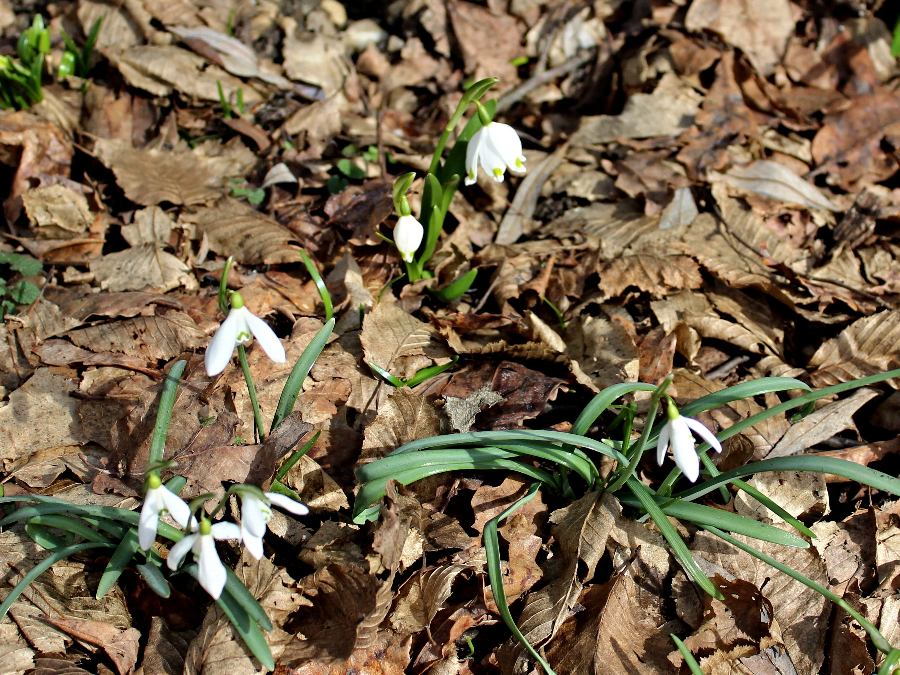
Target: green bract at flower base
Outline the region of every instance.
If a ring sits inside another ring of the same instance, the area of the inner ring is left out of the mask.
[[[436,474],[461,470],[482,470],[518,473],[532,482],[528,492],[499,516],[488,522],[483,531],[488,575],[501,618],[521,645],[546,673],[554,673],[550,665],[518,629],[506,601],[500,564],[500,547],[496,533],[499,523],[545,488],[570,501],[590,491],[614,493],[622,505],[639,519],[650,517],[689,577],[710,596],[721,597],[720,592],[704,574],[671,519],[692,523],[809,586],[850,613],[865,629],[875,647],[886,656],[878,675],[887,675],[900,659],[900,650],[895,649],[876,628],[843,600],[815,582],[731,535],[736,534],[789,547],[808,548],[812,532],[773,500],[740,479],[770,471],[807,471],[838,475],[895,496],[900,496],[900,479],[852,462],[812,454],[768,459],[720,473],[705,455],[709,442],[698,448],[707,479],[670,497],[680,473],[674,470],[656,489],[637,479],[637,468],[645,448],[662,444],[660,435],[669,422],[655,420],[658,404],[668,385],[668,379],[659,386],[643,383],[623,383],[606,388],[592,399],[574,422],[571,433],[547,430],[522,430],[471,432],[423,438],[401,446],[387,456],[356,469],[360,487],[354,504],[353,521],[360,524],[377,519],[388,480],[406,485]],[[715,444],[755,424],[792,409],[808,407],[818,399],[900,376],[900,369],[813,391],[803,382],[790,378],[764,378],[730,387],[687,404],[675,416],[694,415],[744,398],[790,390],[806,390],[804,394],[739,422],[719,434]],[[631,414],[626,415],[622,440],[587,438],[594,424],[622,398],[637,391],[651,392],[647,421],[637,441],[631,437]],[[693,503],[697,499],[727,485],[757,501],[794,528],[795,533],[722,509]],[[606,480],[601,477],[593,452],[611,459],[617,464]]]

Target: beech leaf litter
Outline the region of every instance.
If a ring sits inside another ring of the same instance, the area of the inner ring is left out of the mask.
[[[224,482],[278,483],[310,508],[308,517],[271,510],[263,559],[255,560],[233,542],[217,541],[218,554],[264,610],[273,627],[264,634],[277,672],[299,675],[537,673],[529,654],[504,626],[481,540],[490,522],[527,493],[529,481],[491,470],[434,475],[406,486],[391,481],[377,522],[354,524],[355,471],[406,443],[450,432],[545,429],[567,432],[591,395],[622,382],[664,383],[680,404],[759,377],[793,377],[820,388],[900,368],[900,86],[898,8],[888,1],[598,0],[407,0],[389,3],[330,0],[65,0],[57,3],[0,1],[0,58],[15,58],[19,38],[39,13],[50,32],[41,101],[0,111],[1,196],[5,226],[0,252],[0,470],[5,497],[43,494],[81,505],[138,508],[166,374],[176,360],[186,361],[165,446],[189,500],[222,493]],[[822,595],[688,522],[678,524],[691,552],[722,598],[702,594],[678,564],[653,521],[636,522],[617,496],[593,491],[568,502],[540,493],[498,527],[504,594],[521,632],[559,673],[691,673],[670,634],[678,635],[704,673],[873,673],[881,662],[864,629]],[[56,561],[20,594],[0,623],[0,673],[256,673],[266,671],[220,604],[212,603],[187,574],[173,575],[168,598],[151,593],[152,578],[129,567],[99,600],[96,589],[110,554],[100,549]],[[817,535],[804,550],[756,540],[754,547],[807,576],[858,610],[896,647],[900,640],[900,501],[842,476],[779,471],[746,479]],[[698,415],[715,434],[738,426],[714,461],[722,472],[752,461],[820,453],[896,475],[900,466],[900,379],[818,400],[796,420],[789,411],[747,428],[740,422],[788,399],[769,391]],[[423,179],[433,150],[469,83],[494,76],[490,114],[518,129],[528,174],[484,177],[454,197],[430,262],[433,273],[414,276],[389,241],[395,221],[390,184],[413,170],[406,209],[434,203],[434,187]],[[220,322],[217,294],[224,273],[230,289],[273,329],[287,351],[286,363],[271,362],[257,343],[246,350],[257,388],[250,396],[237,366],[208,377],[202,355]],[[0,599],[48,555],[20,522],[0,531]],[[294,365],[334,313],[334,329],[303,377],[293,412],[264,438],[255,437],[254,407],[271,418]],[[61,34],[83,45],[100,21],[85,73],[54,78],[70,49]],[[739,491],[720,509],[784,527],[786,521]],[[637,477],[658,476],[655,463],[644,461]],[[644,416],[649,398],[638,391],[634,403]]]

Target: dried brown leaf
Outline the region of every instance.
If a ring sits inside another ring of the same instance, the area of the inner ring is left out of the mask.
[[[189,266],[173,255],[161,249],[155,244],[150,243],[132,247],[119,252],[108,254],[91,262],[90,268],[101,288],[112,292],[148,290],[163,292],[182,286],[187,290],[197,290],[198,284]]]
[[[895,93],[883,90],[851,99],[844,108],[826,116],[824,124],[813,139],[812,148],[813,157],[820,168],[826,170],[830,179],[847,190],[855,192],[860,184],[879,181],[896,173],[896,165],[890,153],[884,151],[886,138],[895,138],[900,131],[900,97]]]
[[[196,638],[192,641],[185,657],[184,672],[201,672],[213,675],[242,675],[261,672],[259,665],[249,654],[240,638],[236,635],[233,626],[216,605],[211,605]],[[253,561],[245,556],[235,569],[235,573],[258,601],[274,625],[274,629],[265,635],[273,655],[277,659],[286,645],[290,643],[292,638],[283,628],[291,612],[298,608],[300,598],[294,583],[284,569],[277,567],[267,560]]]
[[[691,4],[684,23],[690,31],[712,30],[720,34],[724,40],[744,51],[762,76],[768,76],[781,61],[786,49],[788,40],[794,33],[795,19],[791,3],[785,0],[698,0]]]
[[[406,442],[439,434],[441,429],[440,418],[432,403],[407,388],[401,388],[394,391],[380,407],[374,420],[366,426],[360,460],[364,461],[382,457]]]
[[[532,645],[539,645],[551,639],[558,631],[576,602],[584,582],[592,577],[596,566],[606,550],[608,537],[615,524],[616,513],[622,510],[613,497],[591,492],[551,516],[551,521],[556,525],[554,535],[561,549],[557,576],[544,587],[527,595],[517,622],[522,632]],[[523,657],[523,649],[516,643],[510,647],[504,647],[500,656],[502,661],[510,666]]]
[[[622,113],[616,116],[604,115],[582,117],[580,127],[573,139],[573,144],[580,146],[593,146],[620,139],[637,139],[653,137],[675,136],[691,126],[699,108],[702,97],[682,79],[672,73],[664,75],[652,94],[634,94],[628,100]]]
[[[24,465],[35,452],[56,447],[78,445],[81,440],[81,429],[77,414],[78,402],[71,394],[77,388],[70,371],[47,368],[39,368],[27,382],[10,394],[8,402],[0,410],[0,457],[4,470],[9,471],[12,467]]]
[[[46,621],[58,629],[80,640],[102,648],[113,663],[120,675],[125,675],[132,671],[137,661],[140,633],[136,628],[121,630],[106,622],[68,617],[57,618],[47,617]]]
[[[778,457],[799,454],[817,444],[825,441],[847,428],[855,428],[852,418],[856,411],[867,402],[878,395],[877,390],[864,388],[855,392],[851,396],[830,403],[811,413],[790,427],[772,450],[768,453],[767,457]]]
[[[44,178],[57,176],[68,177],[73,153],[73,147],[71,141],[60,128],[24,111],[17,112],[3,111],[0,115],[0,150],[6,162],[17,167],[11,185],[8,196],[4,202],[4,212],[9,222],[14,222],[20,213],[21,205],[19,199],[26,190],[35,186],[32,181],[44,182]],[[7,161],[7,157],[17,157]]]
[[[157,96],[168,96],[173,90],[199,100],[215,102],[219,100],[217,83],[220,83],[227,100],[235,100],[238,89],[242,90],[245,103],[249,106],[258,103],[261,99],[259,92],[250,84],[231,75],[221,68],[210,64],[204,59],[184,49],[171,45],[135,45],[120,52],[108,50],[106,54],[128,82]]]
[[[622,256],[598,265],[601,292],[598,300],[605,300],[622,295],[630,288],[647,293],[654,298],[664,297],[673,291],[699,288],[702,280],[697,264],[690,258],[682,255],[664,256],[649,254]]]
[[[838,336],[823,343],[810,359],[809,366],[812,370],[811,377],[813,386],[819,387],[833,384],[900,367],[900,310],[890,310],[859,319],[842,331]]]
[[[75,238],[85,234],[94,220],[85,195],[61,184],[27,190],[22,196],[23,204],[27,215],[38,238],[47,239],[64,239]]]
[[[802,179],[788,167],[778,162],[770,160],[759,160],[748,165],[734,166],[725,174],[712,172],[710,179],[722,181],[741,192],[759,195],[780,203],[800,205],[811,209],[838,210],[834,203],[812,184]]]
[[[244,203],[227,197],[212,206],[197,211],[186,217],[197,225],[199,234],[206,235],[211,249],[224,256],[233,256],[237,262],[248,264],[273,264],[299,261],[297,250],[293,245],[296,241],[295,235],[277,222]]]
[[[575,598],[584,609],[567,620],[560,628],[557,638],[547,647],[547,657],[557,672],[596,675],[611,673],[617,675],[646,674],[668,672],[670,667],[665,658],[672,644],[666,639],[667,627],[663,613],[663,598],[641,586],[628,571],[624,571],[607,584],[590,586]]]
[[[430,625],[437,613],[451,595],[453,582],[467,567],[457,564],[448,564],[420,570],[404,583],[398,591],[390,621],[393,628],[402,635],[410,635],[418,632]]]
[[[360,338],[364,351],[366,361],[382,368],[401,378],[409,378],[422,368],[437,363],[446,363],[450,354],[446,347],[438,341],[434,329],[429,325],[415,318],[396,303],[383,300],[365,317]]]
[[[130,319],[105,323],[69,331],[66,335],[76,345],[98,353],[110,352],[128,354],[137,354],[149,361],[168,360],[186,351],[200,347],[206,340],[206,335],[186,313],[178,311],[169,311],[155,316],[141,316]]]
[[[478,79],[486,77],[499,77],[504,87],[512,85],[519,79],[513,61],[522,54],[522,36],[519,22],[512,16],[491,10],[463,0],[452,0],[447,6],[447,12],[465,64],[467,74]],[[496,38],[500,35],[504,36],[503,41]]]
[[[827,617],[831,610],[828,600],[819,594],[749,555],[733,548],[707,533],[701,532],[696,535],[691,548],[701,566],[710,563],[735,578],[742,579],[761,589],[772,603],[775,619],[782,628],[782,639],[789,655],[799,673],[817,672],[823,661],[826,635]],[[778,559],[802,574],[827,586],[827,578],[824,565],[815,549],[790,548],[751,539],[748,544]]]

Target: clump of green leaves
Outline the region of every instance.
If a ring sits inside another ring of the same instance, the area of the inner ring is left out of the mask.
[[[41,274],[42,266],[40,261],[28,255],[5,251],[0,251],[0,266],[4,266],[4,273],[0,277],[0,319],[15,311],[17,307],[30,305],[36,301],[40,295],[40,289],[37,285],[25,278],[20,278],[14,281],[14,276],[31,277]]]
[[[230,190],[233,197],[245,199],[250,205],[256,207],[264,202],[266,194],[265,189],[258,187],[254,187],[246,183],[242,183],[239,179],[233,181]]]
[[[669,380],[658,386],[641,382],[616,384],[596,394],[573,423],[571,432],[538,429],[470,432],[428,437],[409,442],[384,457],[356,469],[360,485],[354,505],[353,522],[360,524],[376,519],[389,480],[405,485],[441,473],[465,470],[499,471],[519,474],[532,481],[529,491],[483,527],[483,539],[488,577],[501,618],[517,641],[547,675],[555,673],[548,662],[517,626],[504,593],[498,525],[544,489],[566,500],[575,500],[589,493],[610,493],[637,520],[649,518],[669,545],[670,551],[692,581],[708,595],[721,599],[721,592],[705,574],[673,521],[693,524],[812,589],[835,604],[863,627],[875,648],[885,656],[878,675],[889,675],[900,660],[900,653],[876,627],[841,596],[734,535],[796,548],[808,548],[814,533],[772,499],[744,480],[754,475],[774,471],[803,471],[839,475],[894,496],[900,495],[900,479],[852,462],[812,454],[787,456],[763,460],[720,472],[707,456],[709,445],[704,442],[697,449],[706,479],[675,491],[682,474],[678,468],[657,484],[649,484],[637,477],[642,454],[657,443],[668,422],[655,416]],[[681,407],[683,415],[691,416],[755,396],[793,390],[804,392],[738,422],[718,434],[720,443],[745,429],[792,410],[807,410],[818,400],[900,376],[899,369],[816,390],[793,378],[771,377],[742,383],[705,396]],[[726,487],[745,493],[793,529],[788,530],[714,506],[698,503],[699,498],[722,491],[727,502],[731,494]],[[650,394],[649,406],[640,435],[635,432],[637,407],[623,398],[638,391]],[[601,455],[615,464],[605,478],[600,470]],[[615,418],[606,424],[600,421],[603,415]],[[596,427],[599,438],[588,436]]]
[[[45,55],[50,51],[50,36],[40,15],[36,15],[30,27],[21,33],[17,45],[17,60],[6,56],[0,56],[0,109],[26,109],[43,100],[42,83],[43,66]]]
[[[379,150],[375,145],[369,145],[363,150],[354,144],[349,144],[342,149],[341,153],[342,157],[334,164],[337,172],[330,177],[325,185],[331,194],[337,194],[346,188],[351,180],[365,180],[368,176],[369,166],[379,161]],[[392,156],[387,152],[385,158],[387,162],[393,162]]]
[[[79,48],[71,36],[62,30],[62,38],[65,45],[65,50],[57,71],[57,77],[61,80],[73,75],[82,78],[88,77],[94,50],[103,22],[104,17],[100,17],[94,21],[83,46]]]
[[[245,113],[246,109],[242,87],[238,87],[235,93],[235,101],[233,105],[229,98],[225,93],[221,83],[218,79],[216,83],[217,89],[217,93],[224,120],[225,119],[241,118]]]

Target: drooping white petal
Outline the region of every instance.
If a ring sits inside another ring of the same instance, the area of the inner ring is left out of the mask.
[[[253,335],[266,354],[273,362],[282,363],[286,360],[285,350],[280,340],[268,324],[247,310],[245,316],[246,323],[250,331]]]
[[[182,528],[186,527],[191,516],[190,507],[185,501],[162,485],[160,496],[166,509],[172,517]]]
[[[287,496],[282,494],[270,492],[266,492],[265,495],[271,502],[273,504],[287,511],[296,515],[305,515],[309,513],[309,510],[307,506],[294,500]]]
[[[242,528],[242,540],[247,550],[254,558],[258,560],[262,558],[264,553],[263,546],[263,539],[261,535],[255,535],[244,528]]]
[[[699,476],[699,459],[696,452],[694,439],[684,417],[679,417],[670,421],[671,443],[674,459],[677,466],[691,482],[695,482]]]
[[[487,139],[489,146],[501,159],[504,164],[512,173],[521,175],[525,173],[525,158],[522,152],[521,140],[516,131],[511,126],[500,123],[493,123],[489,126]]]
[[[502,156],[498,153],[491,143],[486,139],[480,150],[480,164],[487,174],[497,182],[503,182],[505,171],[507,167]]]
[[[686,424],[717,452],[722,452],[722,447],[720,443],[713,433],[703,424],[697,420],[692,418],[684,418]]]
[[[670,425],[667,421],[660,432],[657,444],[657,462],[660,467],[663,463],[668,448],[670,437]]]
[[[211,526],[211,534],[214,539],[219,540],[239,540],[241,537],[240,527],[233,522],[217,522]]]
[[[222,372],[228,364],[237,343],[237,335],[246,329],[246,323],[244,315],[240,308],[231,310],[214,335],[207,348],[204,359],[207,375],[212,377]]]
[[[148,550],[156,539],[159,516],[162,505],[161,501],[157,492],[158,488],[147,491],[139,517],[138,530],[139,545],[142,550]]]
[[[395,244],[403,259],[407,262],[411,262],[424,237],[424,228],[418,220],[410,215],[406,215],[399,217],[393,231],[393,235]]]
[[[256,497],[249,494],[244,494],[241,500],[241,527],[242,531],[241,538],[246,541],[244,533],[248,532],[255,537],[262,537],[265,533],[268,521],[271,515],[269,507]]]
[[[212,535],[201,535],[198,542],[199,553],[197,554],[198,574],[198,580],[201,586],[215,599],[219,598],[226,581],[226,570],[219,557],[215,547],[215,541]]]
[[[465,165],[466,172],[465,185],[471,185],[477,182],[477,178],[481,149],[485,135],[485,128],[481,127],[472,137],[467,145]]]
[[[192,548],[195,541],[199,535],[197,534],[190,534],[174,544],[170,550],[167,561],[167,565],[170,570],[176,570],[185,556]]]

